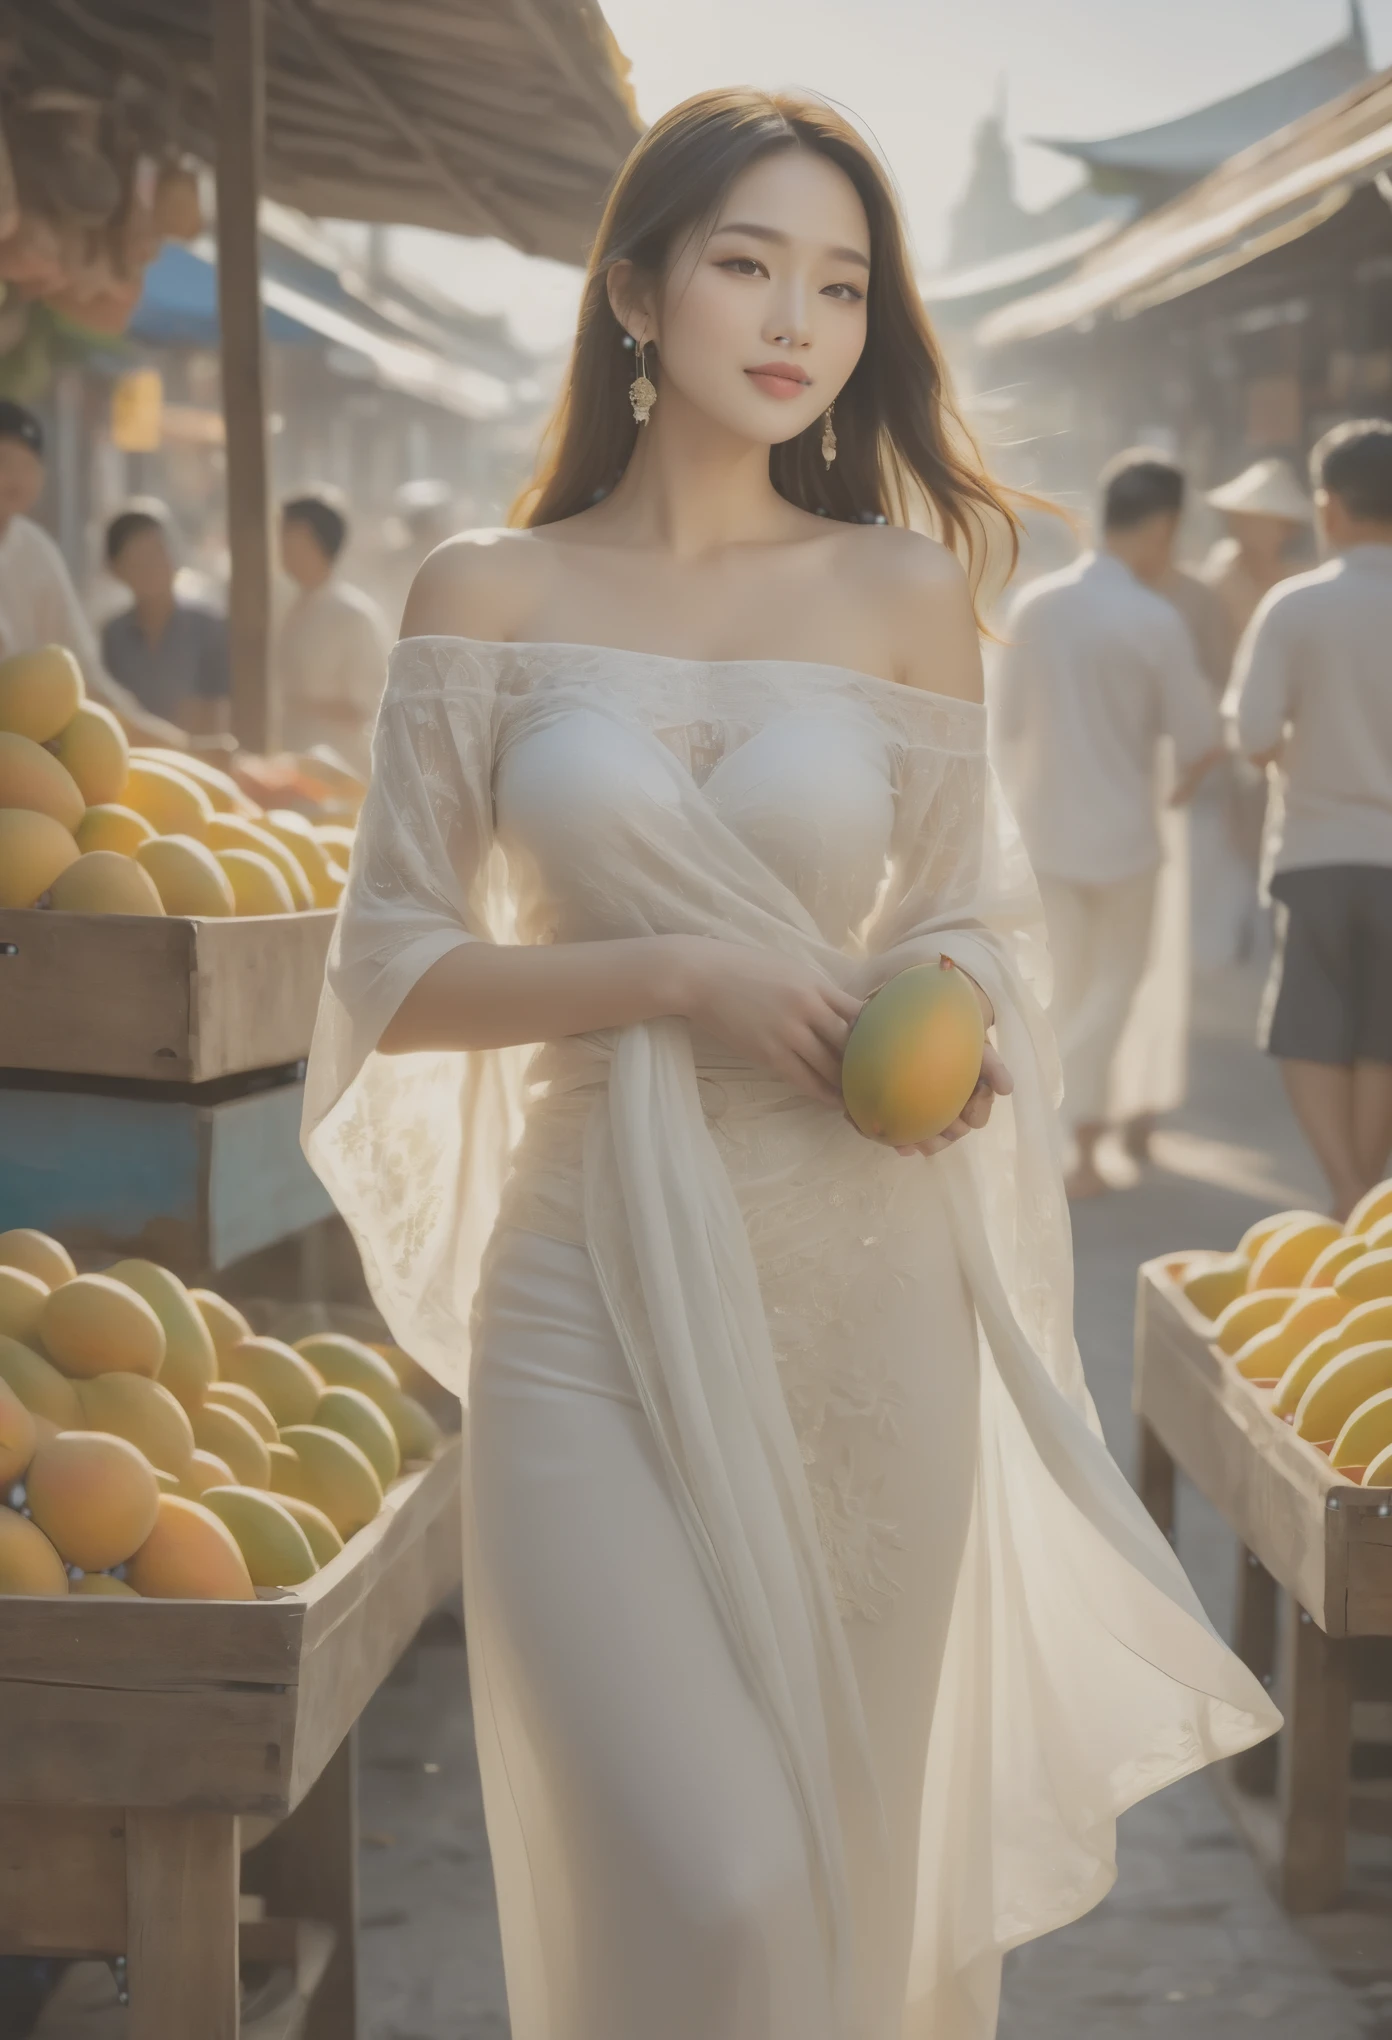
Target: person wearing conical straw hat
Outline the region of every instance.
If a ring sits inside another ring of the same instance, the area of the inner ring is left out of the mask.
[[[1259,868],[1267,799],[1266,779],[1236,756],[1201,787],[1190,816],[1196,856],[1206,875],[1194,902],[1195,964],[1201,968],[1216,968],[1256,952],[1264,941],[1259,901]],[[1211,549],[1199,572],[1223,610],[1230,636],[1228,664],[1254,612],[1271,589],[1310,562],[1301,560],[1302,540],[1313,520],[1313,504],[1288,462],[1275,457],[1259,459],[1224,484],[1206,493],[1205,501],[1223,514],[1227,532]]]
[[[1203,577],[1225,603],[1235,638],[1241,635],[1259,603],[1272,586],[1300,568],[1290,555],[1297,537],[1312,523],[1313,505],[1289,464],[1278,457],[1260,459],[1228,482],[1206,493],[1205,500],[1224,515],[1228,533],[1213,546],[1203,568]]]

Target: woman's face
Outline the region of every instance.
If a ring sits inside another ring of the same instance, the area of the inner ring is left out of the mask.
[[[823,413],[849,378],[865,344],[870,235],[864,208],[849,178],[825,157],[791,147],[758,160],[730,188],[708,236],[699,231],[677,250],[656,306],[656,331],[663,392],[678,392],[690,405],[751,442],[771,445],[793,439]]]

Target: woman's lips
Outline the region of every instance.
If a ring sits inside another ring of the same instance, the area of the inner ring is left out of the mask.
[[[809,387],[808,383],[781,373],[760,369],[744,371],[754,384],[776,398],[791,399],[801,394]]]

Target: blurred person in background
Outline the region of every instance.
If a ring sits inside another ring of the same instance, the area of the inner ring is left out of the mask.
[[[88,692],[115,711],[128,735],[142,742],[183,748],[188,738],[179,727],[145,708],[104,669],[93,627],[83,609],[62,554],[51,536],[28,515],[42,493],[45,477],[43,432],[36,414],[14,401],[0,398],[0,657],[51,643],[65,646],[78,661]]]
[[[102,655],[109,673],[147,709],[197,734],[212,734],[228,727],[230,679],[227,620],[205,604],[183,599],[177,588],[178,574],[167,509],[152,498],[134,502],[112,519],[106,530],[104,552],[108,571],[131,592],[132,606],[103,625]]]
[[[1247,626],[1258,605],[1273,586],[1297,570],[1298,562],[1291,557],[1312,522],[1313,505],[1288,463],[1275,457],[1257,461],[1228,483],[1205,493],[1205,501],[1224,515],[1227,534],[1213,545],[1201,569],[1202,578],[1218,597],[1228,617],[1234,646]]]
[[[1078,1151],[1066,1185],[1072,1198],[1095,1196],[1109,1186],[1096,1165],[1096,1149],[1111,1117],[1114,1061],[1150,957],[1162,856],[1161,744],[1170,738],[1176,763],[1172,799],[1181,803],[1219,754],[1221,737],[1216,694],[1202,673],[1188,627],[1160,590],[1173,569],[1175,540],[1186,492],[1183,471],[1159,452],[1137,448],[1118,457],[1102,472],[1101,546],[1023,590],[1012,609],[998,674],[995,737],[999,768],[1040,884],[1056,976],[1051,1014],[1064,1070],[1064,1107]],[[1187,974],[1182,960],[1162,989],[1167,1000],[1160,1033],[1182,1040],[1187,1021]],[[1129,1145],[1142,1149],[1149,1132],[1149,1110],[1141,1110]]]
[[[384,684],[389,639],[383,614],[371,598],[343,578],[336,568],[350,534],[347,519],[337,498],[326,490],[297,496],[282,504],[279,560],[298,591],[279,621],[275,649],[282,717],[282,740],[289,749],[303,752],[316,744],[326,745],[365,781],[369,771],[371,731]]]
[[[1274,781],[1263,864],[1269,894],[1277,903],[1277,950],[1262,1018],[1261,1043],[1278,1060],[1293,1109],[1328,1181],[1335,1215],[1345,1217],[1362,1192],[1383,1176],[1392,1147],[1392,577],[1392,423],[1370,419],[1340,426],[1319,441],[1310,457],[1317,521],[1328,562],[1272,588],[1258,606],[1239,648],[1228,706],[1242,750]]]

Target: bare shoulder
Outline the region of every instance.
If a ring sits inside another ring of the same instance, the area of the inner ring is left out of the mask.
[[[903,527],[876,526],[863,528],[862,562],[874,604],[889,637],[896,678],[910,687],[980,703],[984,698],[980,636],[966,573],[953,551],[934,538]]]
[[[542,562],[532,533],[503,527],[482,527],[457,534],[436,548],[418,569],[405,606],[401,636],[457,636],[490,642],[504,641],[513,636],[517,619],[525,614],[537,588]]]

